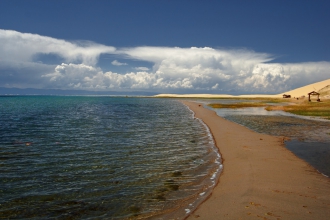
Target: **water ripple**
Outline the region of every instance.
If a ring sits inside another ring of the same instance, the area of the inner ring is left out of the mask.
[[[213,186],[209,180],[218,166],[219,156],[215,151],[214,144],[206,127],[192,117],[192,113],[187,108],[177,101],[161,99],[93,97],[9,97],[0,99],[0,187],[0,215],[6,218],[31,218],[35,219],[54,218],[90,219],[97,218],[122,219],[131,218],[135,216],[144,217],[158,216],[168,210],[178,210],[179,204],[185,206],[195,201],[205,189]],[[181,217],[186,214],[183,208]]]

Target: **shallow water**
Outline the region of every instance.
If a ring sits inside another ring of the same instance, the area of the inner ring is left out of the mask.
[[[125,98],[111,97],[69,97],[35,96],[0,97],[0,217],[5,218],[28,219],[117,219],[154,217],[159,219],[169,215],[182,218],[197,206],[210,191],[215,184],[214,175],[219,173],[221,168],[220,159],[208,130],[199,120],[194,119],[192,112],[185,106],[176,101],[165,99]]]
[[[294,152],[295,154],[306,161],[310,164],[311,164],[318,170],[329,177],[330,175],[330,166],[329,162],[330,160],[329,143],[325,142],[313,142],[313,143],[294,140],[292,140],[287,144],[287,148]],[[314,148],[311,151],[310,148]]]

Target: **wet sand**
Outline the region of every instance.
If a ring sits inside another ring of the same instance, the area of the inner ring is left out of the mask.
[[[200,104],[192,102],[183,101],[189,108],[195,112],[195,117],[202,119],[209,128],[213,135],[222,157],[224,168],[217,185],[214,189],[210,197],[203,203],[187,218],[190,219],[205,219],[209,220],[224,219],[330,219],[330,179],[324,176],[318,172],[306,162],[296,156],[283,145],[283,137],[276,137],[264,134],[257,133],[242,126],[226,120],[216,115],[214,111],[205,108]]]

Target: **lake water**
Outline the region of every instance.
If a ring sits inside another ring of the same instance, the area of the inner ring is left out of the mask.
[[[159,219],[176,218],[183,218],[193,210],[210,193],[221,171],[221,160],[209,131],[205,125],[193,117],[193,113],[185,106],[176,100],[139,98],[110,97],[22,96],[2,96],[0,102],[0,218],[29,219],[108,219],[151,218]]]

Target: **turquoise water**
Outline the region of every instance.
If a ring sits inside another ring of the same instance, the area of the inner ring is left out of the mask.
[[[183,218],[193,210],[210,192],[221,169],[220,156],[216,150],[211,136],[205,125],[193,117],[193,113],[188,108],[178,101],[167,99],[130,98],[118,97],[11,96],[0,97],[0,214],[1,218],[26,219],[100,219],[155,218],[159,219],[173,217]]]

